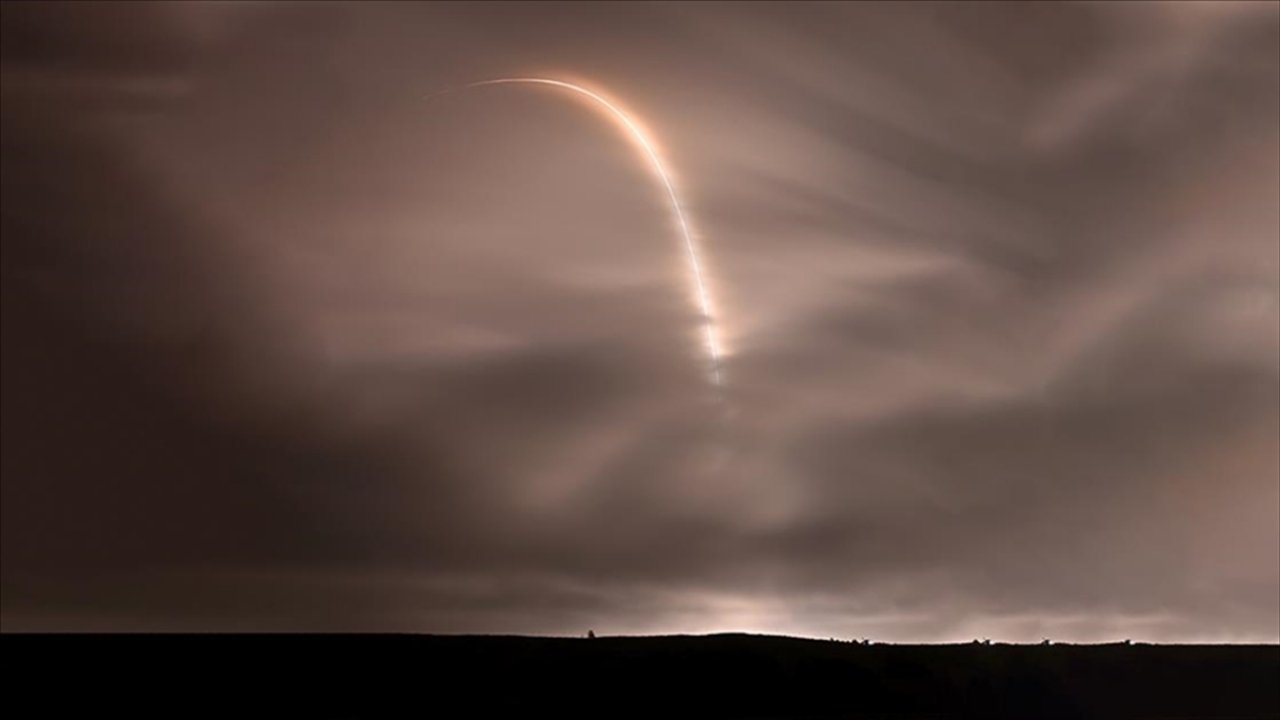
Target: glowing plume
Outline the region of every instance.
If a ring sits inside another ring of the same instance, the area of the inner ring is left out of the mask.
[[[498,85],[515,84],[542,86],[571,92],[589,100],[619,126],[642,152],[666,192],[682,238],[692,279],[693,293],[701,319],[703,340],[710,365],[710,378],[715,385],[721,385],[721,361],[724,353],[719,337],[717,319],[695,239],[669,173],[654,143],[637,123],[615,103],[595,92],[576,84],[556,79],[529,77],[513,77],[481,81],[465,85],[461,89]]]

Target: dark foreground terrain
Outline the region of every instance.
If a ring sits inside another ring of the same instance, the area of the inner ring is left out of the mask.
[[[575,639],[444,636],[4,636],[7,697],[47,717],[68,716],[70,706],[93,709],[92,716],[351,717],[640,717],[1061,718],[1280,718],[1280,646],[1056,645],[871,645],[750,635]]]

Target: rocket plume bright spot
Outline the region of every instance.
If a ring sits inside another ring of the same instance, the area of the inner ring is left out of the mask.
[[[635,120],[615,103],[595,92],[579,85],[557,79],[533,77],[512,77],[474,82],[453,90],[447,90],[428,97],[433,97],[472,88],[503,85],[532,85],[571,92],[590,101],[595,108],[602,111],[622,129],[644,156],[666,193],[684,246],[691,279],[692,291],[701,320],[701,327],[711,382],[718,387],[722,385],[722,373],[721,364],[724,353],[713,303],[697,242],[676,190],[673,180],[654,143]]]

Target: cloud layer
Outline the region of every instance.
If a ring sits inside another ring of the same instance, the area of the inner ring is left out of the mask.
[[[559,633],[758,631],[895,640],[1014,639],[1278,640],[1280,630],[1280,14],[1269,4],[1070,5],[722,4],[5,5],[3,64],[3,628],[296,629]],[[625,101],[663,144],[705,248],[730,354],[723,393],[706,385],[680,246],[657,187],[617,130],[575,102],[525,88],[491,88],[426,100],[439,89],[512,73],[579,77]]]

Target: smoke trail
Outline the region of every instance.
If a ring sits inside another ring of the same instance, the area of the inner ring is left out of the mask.
[[[697,245],[670,175],[654,144],[635,121],[617,105],[597,93],[575,84],[555,79],[531,77],[514,77],[493,79],[471,83],[458,88],[437,93],[428,98],[464,89],[509,84],[539,85],[572,92],[588,99],[598,108],[602,109],[627,132],[628,136],[644,154],[667,194],[684,244],[698,310],[700,314],[704,343],[710,366],[710,379],[716,387],[722,384],[721,369],[722,349],[712,300],[704,274]]]

